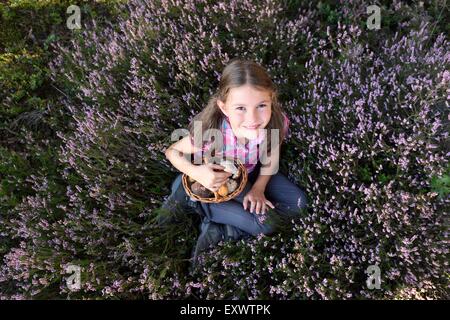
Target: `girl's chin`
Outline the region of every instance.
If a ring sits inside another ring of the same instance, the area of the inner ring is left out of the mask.
[[[259,127],[255,129],[249,129],[242,127],[240,127],[235,134],[239,139],[244,138],[248,139],[249,140],[254,140],[259,138],[261,136],[259,135],[264,135],[264,129],[263,129],[260,127]]]
[[[245,129],[243,133],[243,136],[248,139],[253,140],[258,138],[259,136],[259,130],[261,129]]]

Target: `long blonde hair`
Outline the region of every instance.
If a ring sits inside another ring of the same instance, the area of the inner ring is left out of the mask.
[[[267,137],[271,137],[271,129],[279,129],[279,141],[282,142],[284,137],[283,130],[284,121],[282,109],[278,101],[278,91],[275,84],[272,81],[267,71],[257,63],[252,61],[236,58],[231,60],[223,70],[217,91],[210,97],[206,106],[201,112],[194,117],[189,125],[189,132],[191,137],[194,137],[194,121],[201,121],[201,129],[202,134],[209,129],[220,129],[222,121],[225,116],[217,104],[217,99],[225,102],[231,89],[245,85],[252,85],[255,89],[263,91],[266,90],[270,92],[272,103],[271,102],[272,110],[271,118],[265,129],[267,129]],[[269,153],[271,148],[270,143],[271,139],[267,139]]]

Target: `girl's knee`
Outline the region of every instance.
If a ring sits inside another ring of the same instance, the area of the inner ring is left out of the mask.
[[[302,210],[302,209],[306,209],[307,205],[307,198],[305,193],[299,188],[298,190],[297,201],[297,207]]]
[[[296,192],[292,195],[287,203],[285,203],[281,209],[290,215],[297,215],[301,214],[302,210],[307,208],[307,199],[306,195],[301,189],[297,187]]]
[[[256,237],[257,236],[261,234],[266,235],[270,235],[274,232],[274,228],[271,224],[266,221],[260,221],[259,218],[255,212],[253,216],[254,221],[251,227],[247,232],[251,234]]]
[[[274,227],[272,225],[265,223],[266,224],[262,224],[260,228],[252,235],[257,236],[261,234],[268,236],[273,234],[275,231]]]

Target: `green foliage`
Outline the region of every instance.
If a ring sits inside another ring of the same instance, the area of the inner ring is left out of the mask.
[[[431,190],[438,193],[439,197],[444,198],[448,197],[450,193],[450,166],[449,166],[446,172],[446,173],[441,176],[433,176],[431,180]]]
[[[21,155],[11,150],[0,146],[0,199],[5,199],[7,200],[0,203],[0,209],[4,212],[18,204],[19,197],[24,194],[20,191],[24,190],[25,179],[29,173],[30,166],[27,160]]]

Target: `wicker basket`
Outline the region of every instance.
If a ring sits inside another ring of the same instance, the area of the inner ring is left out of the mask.
[[[183,186],[187,193],[191,198],[202,202],[209,203],[217,203],[224,202],[230,200],[234,198],[240,194],[244,188],[246,184],[248,179],[248,175],[247,171],[245,167],[239,159],[236,159],[234,163],[238,165],[239,171],[239,176],[236,180],[238,183],[238,187],[232,192],[225,196],[221,196],[218,192],[214,192],[214,197],[206,198],[201,197],[193,193],[191,189],[192,182],[189,181],[189,176],[183,174],[182,178],[182,182]]]

